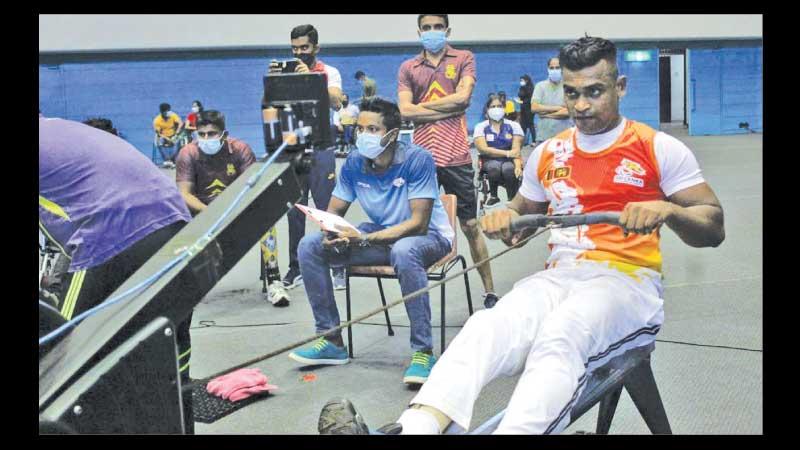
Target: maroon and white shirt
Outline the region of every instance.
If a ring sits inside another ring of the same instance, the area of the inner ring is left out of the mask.
[[[181,149],[176,160],[176,182],[194,182],[195,196],[202,202],[207,205],[216,198],[218,194],[222,192],[256,160],[254,154],[248,144],[243,141],[234,138],[228,137],[220,150],[215,155],[208,155],[202,152],[195,142],[189,143]]]
[[[401,66],[398,73],[398,92],[407,91],[412,92],[414,104],[435,100],[454,93],[461,79],[466,76],[477,78],[473,53],[466,50],[457,50],[446,44],[445,55],[436,67],[426,60],[424,51],[417,56],[405,61]],[[416,126],[413,137],[414,143],[421,146],[431,152],[437,167],[458,166],[472,163],[467,136],[466,116],[462,114],[458,116],[433,122],[425,123]]]

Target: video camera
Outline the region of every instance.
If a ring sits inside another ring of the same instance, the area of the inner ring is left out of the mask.
[[[285,154],[278,160],[288,160],[292,158],[292,154],[300,152],[309,153],[316,149],[325,149],[333,145],[330,116],[330,104],[325,75],[321,73],[276,73],[264,75],[264,96],[262,100],[262,114],[265,145],[268,154],[272,154],[285,140],[288,144]]]
[[[299,63],[295,58],[294,60],[274,61],[276,67],[280,68],[282,73],[294,73]]]

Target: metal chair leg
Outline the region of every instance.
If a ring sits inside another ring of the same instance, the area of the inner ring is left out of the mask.
[[[625,379],[623,383],[635,405],[645,421],[648,427],[653,434],[672,434],[665,410],[651,369],[649,357],[636,367]]]
[[[599,410],[597,420],[596,434],[608,434],[623,387],[621,383],[617,388],[605,395],[601,400],[599,406]]]
[[[471,316],[473,313],[473,308],[468,276],[465,272],[464,276],[468,306],[469,315]],[[466,261],[464,257],[459,255],[458,259],[459,258],[462,266],[462,270],[465,270],[467,267]]]
[[[388,329],[388,336],[394,336],[394,331],[393,331],[388,311],[387,308],[384,312],[385,317]],[[386,306],[386,302],[384,292],[382,286],[381,278],[378,276],[377,280],[380,293],[381,297],[381,301],[384,307]]]
[[[346,283],[346,306],[347,322],[351,321],[351,301],[350,276],[349,269],[346,269],[345,273]],[[349,357],[353,359],[353,348],[352,329],[352,325],[347,327],[348,347]]]
[[[441,325],[441,329],[440,333],[441,337],[440,355],[444,353],[445,347],[445,339],[446,323],[445,316],[446,294],[445,289],[446,283],[441,285]]]

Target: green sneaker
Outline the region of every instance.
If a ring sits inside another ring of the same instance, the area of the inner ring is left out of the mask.
[[[296,361],[308,365],[341,365],[349,363],[348,353],[346,348],[338,347],[321,336],[312,347],[291,352],[288,357]]]
[[[412,356],[411,363],[404,375],[403,382],[407,384],[423,384],[427,379],[433,366],[437,359],[432,355],[417,350]]]

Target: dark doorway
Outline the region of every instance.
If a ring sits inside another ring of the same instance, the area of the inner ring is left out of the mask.
[[[671,60],[669,56],[659,56],[659,87],[660,123],[667,123],[671,122]]]

